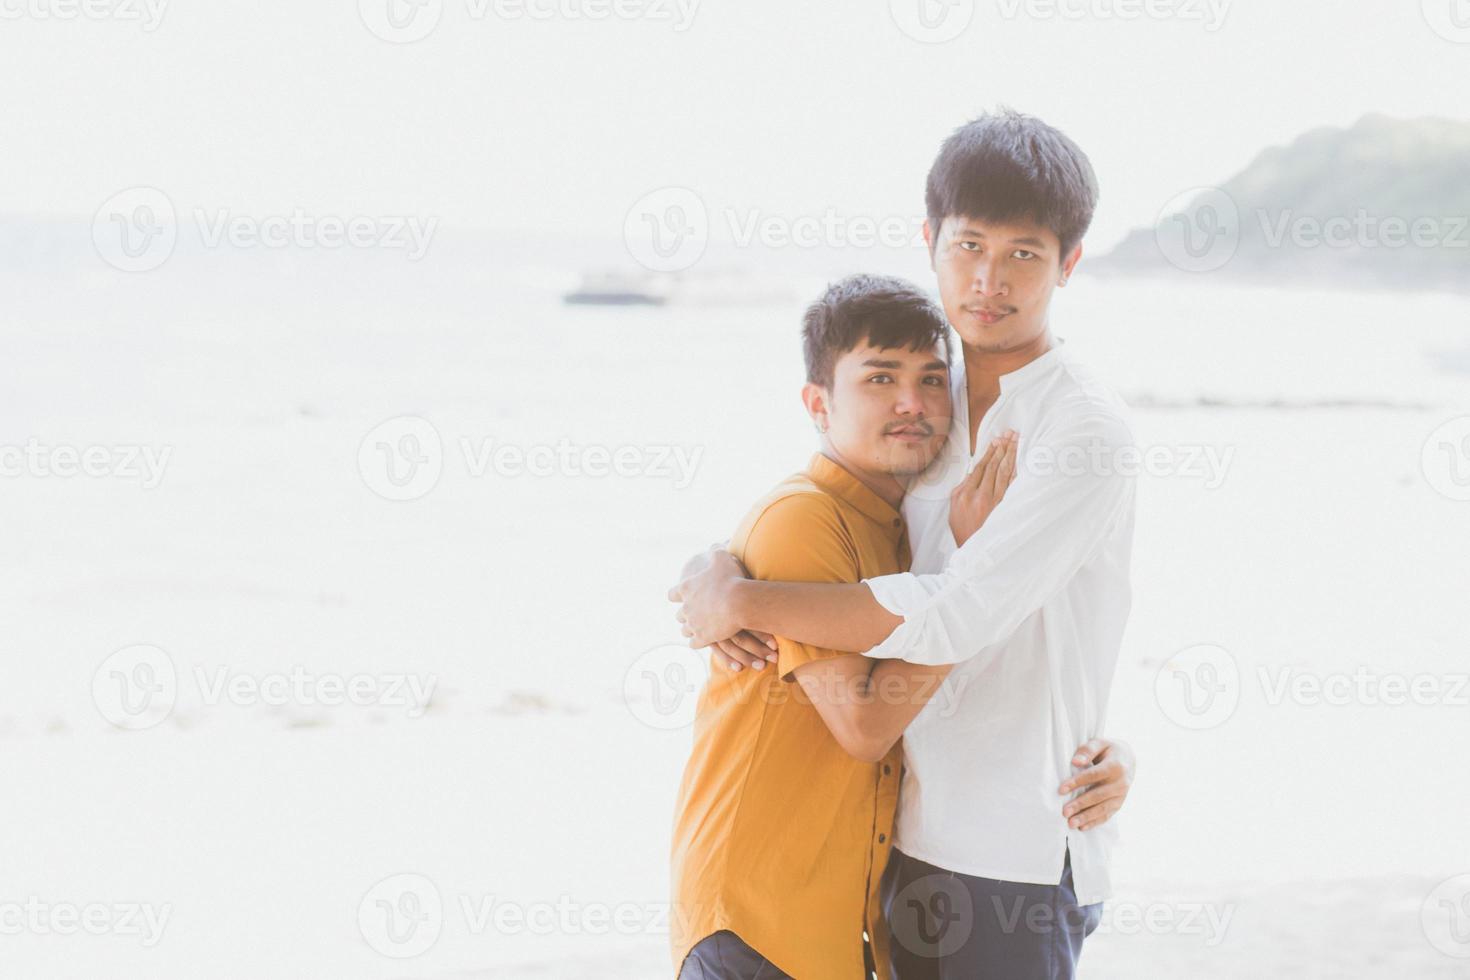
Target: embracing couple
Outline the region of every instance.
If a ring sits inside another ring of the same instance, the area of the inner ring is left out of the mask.
[[[681,785],[673,839],[673,957],[680,980],[926,980],[1045,980],[1074,977],[1083,941],[1100,923],[1116,814],[1133,776],[1132,750],[1103,738],[1109,691],[1130,606],[1129,568],[1135,504],[1135,480],[1098,460],[1134,446],[1125,406],[1049,331],[1049,300],[1076,268],[1098,193],[1090,162],[1072,140],[1039,120],[1006,110],[971,121],[945,141],[927,177],[925,234],[942,308],[903,280],[863,275],[836,282],[805,313],[802,332],[807,381],[800,394],[819,437],[811,461],[754,505],[727,545],[691,559],[671,594],[692,647],[710,647],[718,664],[699,698],[692,754]]]

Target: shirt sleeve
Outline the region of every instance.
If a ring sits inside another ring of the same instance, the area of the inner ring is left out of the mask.
[[[855,583],[862,579],[855,547],[834,501],[822,493],[800,492],[781,497],[769,504],[754,523],[745,542],[742,559],[752,577],[761,580],[792,582]],[[819,660],[854,654],[808,645],[778,636],[778,670],[782,679],[790,682],[797,667]]]
[[[896,574],[865,580],[879,604],[905,621],[866,656],[933,665],[958,663],[1011,636],[1025,620],[1054,596],[1094,555],[1118,520],[1133,510],[1137,451],[1128,425],[1120,416],[1100,411],[1064,421],[1038,437],[1032,447],[1025,447],[1013,484],[982,527],[954,552],[943,571],[935,574]]]

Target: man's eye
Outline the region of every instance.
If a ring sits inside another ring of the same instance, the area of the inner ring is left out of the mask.
[[[1023,249],[1018,249],[1013,254],[1018,258],[1029,260],[1036,257],[1036,253]]]
[[[945,383],[945,379],[940,376],[931,376],[924,379],[924,383],[934,386],[943,386]]]
[[[871,377],[869,380],[875,383],[890,383],[892,380],[891,376],[884,374],[880,374]]]
[[[978,251],[980,247],[979,243],[971,241],[962,241],[958,243],[958,247],[970,251]]]

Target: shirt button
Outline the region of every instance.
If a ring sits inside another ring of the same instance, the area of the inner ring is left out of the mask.
[[[896,528],[901,526],[901,519],[894,519],[892,522],[892,526]]]
[[[882,769],[883,775],[891,775],[891,766],[888,764],[884,764]]]
[[[886,842],[886,834],[880,833],[878,837],[879,844]]]

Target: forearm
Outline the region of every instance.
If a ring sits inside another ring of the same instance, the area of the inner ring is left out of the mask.
[[[928,666],[912,664],[905,661],[891,660],[877,663],[866,681],[865,696],[854,706],[857,726],[867,740],[874,745],[878,756],[885,755],[902,736],[908,726],[934,696],[954,665]]]
[[[904,621],[881,606],[866,585],[743,580],[736,583],[732,600],[742,627],[789,638],[801,643],[832,650],[864,652],[885,639]]]

